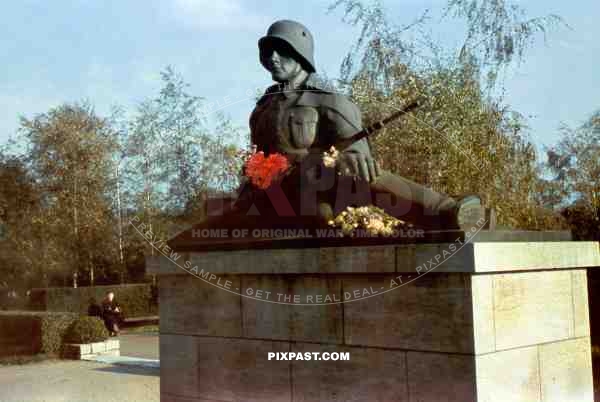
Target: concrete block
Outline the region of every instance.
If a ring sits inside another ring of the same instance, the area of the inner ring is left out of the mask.
[[[386,272],[388,268],[390,250],[395,250],[396,258],[396,272],[415,272],[417,267],[433,268],[437,272],[454,272],[475,273],[521,271],[595,267],[600,266],[600,253],[596,242],[545,241],[531,242],[481,242],[477,241],[465,242],[456,241],[449,243],[340,247],[341,253],[339,257],[332,251],[339,247],[272,249],[195,252],[189,253],[177,252],[178,257],[175,263],[164,255],[147,261],[149,273],[162,275],[169,274],[190,275],[185,269],[187,261],[190,267],[196,266],[214,273],[252,273],[256,274],[279,273],[321,273],[323,268],[330,272],[334,269],[340,269],[344,272],[372,272],[376,270]],[[347,264],[332,264],[332,259],[354,258],[358,261],[365,261],[365,254],[371,253],[372,257],[385,262],[383,268],[378,269],[375,264],[368,264],[366,268],[357,263]]]
[[[298,343],[292,345],[292,351],[297,353],[316,352],[328,352],[349,353],[350,361],[314,361],[292,361],[292,377],[294,402],[320,402],[324,401],[347,402],[409,402],[406,378],[406,363],[405,352],[351,347]]]
[[[500,350],[571,338],[574,334],[573,313],[573,306],[571,290],[571,275],[569,271],[546,271],[537,272],[502,274],[494,276],[494,307],[496,350]]]
[[[88,359],[92,359],[98,355],[104,355],[119,356],[120,352],[120,345],[119,340],[114,339],[110,339],[103,342],[99,342],[86,344],[63,344],[61,353],[64,358],[85,360]]]
[[[395,272],[395,247],[391,246],[369,246],[365,247],[344,247],[320,248],[320,272],[356,273],[367,272]]]
[[[406,245],[400,245],[395,247],[396,253],[396,272],[415,272],[416,264],[416,252],[417,246],[414,244],[410,244]]]
[[[541,402],[540,383],[540,376],[538,360],[538,346],[533,346],[476,356],[477,402],[496,402],[500,401],[521,402]]]
[[[67,345],[71,348],[73,348],[78,351],[76,352],[80,355],[84,355],[93,353],[92,352],[92,345],[90,344],[74,344],[72,345]]]
[[[423,274],[427,272],[470,272],[474,270],[474,255],[473,251],[474,247],[473,243],[444,243],[440,244],[429,244],[417,245],[415,253],[415,260],[414,265],[405,267],[404,271],[415,272],[419,274]],[[401,272],[400,267],[398,267],[398,272]]]
[[[592,401],[591,355],[589,341],[589,315],[585,266],[600,266],[600,255],[596,242],[492,242],[478,241],[464,245],[452,243],[295,249],[215,251],[183,253],[181,259],[232,282],[231,289],[262,300],[257,300],[214,287],[173,266],[166,258],[151,262],[159,272],[161,329],[161,400],[165,401],[260,402],[323,401],[489,402],[506,401],[517,402]],[[268,352],[350,352],[350,361],[268,360]],[[336,295],[341,299],[355,290],[373,297],[325,306],[278,304],[293,302],[307,303],[309,295],[315,296]],[[402,285],[390,291],[390,281],[401,275]],[[280,300],[277,292],[293,298]]]
[[[586,270],[571,270],[572,285],[573,305],[574,331],[574,337],[585,337],[590,336],[590,323],[588,294],[587,275]]]
[[[539,347],[542,402],[594,402],[590,338],[586,337],[571,340],[541,345]]]
[[[116,350],[120,349],[120,341],[117,339],[109,339],[105,341],[106,345],[106,349],[107,351]]]
[[[475,362],[473,356],[448,354],[432,353],[407,352],[408,380],[410,401],[461,402],[477,402],[475,384]]]
[[[228,251],[201,253],[191,253],[190,260],[192,266],[203,267],[213,273],[252,273],[256,274],[273,273],[298,273],[317,272],[319,265],[319,249],[315,248],[311,249],[272,249]]]
[[[597,242],[585,242],[510,242],[488,243],[473,243],[475,272],[482,272],[551,269],[578,268],[600,266],[600,253]]]
[[[342,304],[333,304],[317,306],[304,306],[284,304],[278,302],[288,303],[293,302],[294,298],[285,299],[285,296],[297,295],[302,303],[306,303],[307,296],[312,295],[316,304],[317,296],[334,295],[341,301],[341,280],[333,278],[314,276],[288,276],[275,275],[271,276],[244,276],[242,280],[243,295],[247,295],[250,289],[255,296],[260,289],[262,301],[244,297],[242,298],[243,320],[243,336],[250,338],[308,341],[331,343],[342,343]]]
[[[444,272],[470,272],[474,273],[541,270],[589,267],[600,266],[600,253],[596,242],[454,242],[452,243],[422,244],[401,246],[397,246],[397,272],[415,272],[418,266],[421,272],[427,271]]]
[[[160,402],[221,402],[223,401],[214,400],[210,399],[190,398],[183,396],[172,395],[167,393],[161,392],[160,398]]]
[[[347,344],[428,351],[473,353],[473,332],[470,281],[468,275],[458,274],[443,274],[431,273],[423,276],[414,281],[380,295],[344,304],[344,328],[345,340]],[[355,289],[389,289],[390,280],[396,275],[368,275],[343,279],[343,291],[351,292]]]
[[[98,353],[102,353],[106,351],[107,349],[107,344],[104,342],[95,342],[97,343],[92,343],[90,344],[91,348],[91,353],[95,354]]]
[[[197,368],[199,355],[197,338],[192,336],[161,334],[159,339],[160,359],[161,393],[167,393],[192,397],[196,397],[204,390],[203,380],[200,376]]]
[[[494,314],[494,306],[493,275],[475,275],[470,277],[471,283],[473,318],[473,334],[474,350],[475,354],[489,353],[496,350]]]
[[[262,401],[291,402],[290,361],[268,361],[268,352],[290,352],[290,345],[286,342],[275,342],[256,340],[234,339],[161,334],[160,347],[161,392],[172,395],[181,395],[191,398],[200,398],[222,401]]]
[[[241,312],[241,296],[232,292],[240,293],[240,278],[235,276],[220,275],[221,282],[230,281],[231,292],[213,283],[208,283],[199,278],[189,276],[169,276],[159,278],[160,292],[160,333],[181,333],[214,336],[225,336],[238,337],[242,335]]]

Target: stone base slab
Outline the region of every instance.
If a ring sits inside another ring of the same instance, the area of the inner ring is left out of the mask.
[[[62,350],[62,356],[63,358],[79,360],[87,360],[92,359],[100,355],[116,356],[120,356],[120,342],[116,339],[110,339],[103,342],[98,342],[86,344],[64,344]]]
[[[591,373],[590,337],[574,339],[477,356],[441,353],[432,353],[334,345],[256,340],[196,337],[177,335],[163,335],[161,339],[161,385],[162,401],[213,401],[340,402],[418,402],[593,402],[593,381]],[[268,360],[268,352],[284,352],[300,353],[325,352],[349,353],[349,361]]]

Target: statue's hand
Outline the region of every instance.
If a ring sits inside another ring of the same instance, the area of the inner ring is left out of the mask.
[[[375,180],[379,175],[379,170],[376,163],[370,154],[367,154],[354,151],[345,151],[340,156],[339,172],[343,175],[347,175],[358,176],[364,180],[371,182]]]

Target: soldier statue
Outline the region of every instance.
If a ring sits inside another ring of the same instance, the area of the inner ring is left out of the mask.
[[[413,225],[427,229],[469,229],[477,225],[489,229],[494,225],[494,215],[484,208],[478,195],[471,195],[455,199],[381,169],[373,158],[368,138],[362,138],[339,151],[335,180],[320,178],[317,169],[323,153],[333,145],[362,130],[360,109],[345,96],[326,89],[315,80],[314,44],[312,35],[306,27],[296,21],[280,20],[271,25],[266,34],[258,42],[261,63],[277,83],[269,88],[259,100],[250,118],[251,142],[266,155],[277,153],[287,155],[298,168],[299,175],[282,185],[282,193],[298,215],[316,214],[321,221],[328,221],[348,205],[372,204],[382,208],[391,215]],[[242,195],[251,192],[245,184],[237,205],[238,212],[247,213],[250,202]],[[271,201],[276,202],[277,197],[271,197]],[[320,192],[316,199],[311,196]]]
[[[315,70],[313,37],[306,27],[296,21],[282,20],[274,23],[268,28],[267,34],[258,41],[261,64],[271,73],[272,79],[278,83],[270,87],[258,102],[250,118],[251,142],[267,155],[273,152],[289,155],[296,163],[303,163],[309,167],[314,165],[315,158],[341,140],[351,137],[362,129],[361,114],[357,106],[346,97],[328,90],[318,84],[314,76]],[[465,229],[484,224],[483,228],[492,229],[495,222],[494,212],[484,208],[478,195],[471,195],[455,199],[379,168],[372,155],[368,139],[364,138],[342,149],[336,169],[339,177],[336,181],[336,187],[343,186],[346,191],[329,191],[330,196],[317,200],[316,213],[324,220],[328,220],[347,206],[347,200],[359,200],[379,206],[392,215],[415,225],[429,229]],[[301,194],[314,192],[310,189],[311,181],[308,176],[293,183]],[[309,199],[307,209],[312,210]]]

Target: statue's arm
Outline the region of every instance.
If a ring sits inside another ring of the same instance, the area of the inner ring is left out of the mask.
[[[357,175],[368,181],[374,180],[379,175],[379,170],[373,158],[369,144],[366,138],[364,138],[342,149],[338,149],[341,153],[339,168],[340,173],[348,175]],[[340,140],[349,138],[358,132],[362,130],[362,121],[360,112],[357,106],[347,100],[335,108],[326,108],[324,119],[326,122],[326,129],[330,134],[329,143],[334,144]]]
[[[257,147],[257,151],[263,151],[264,144],[259,144],[260,140],[256,134],[257,130],[256,131],[257,119],[257,110],[255,109],[251,114],[249,119],[250,135],[250,145],[256,145]]]

